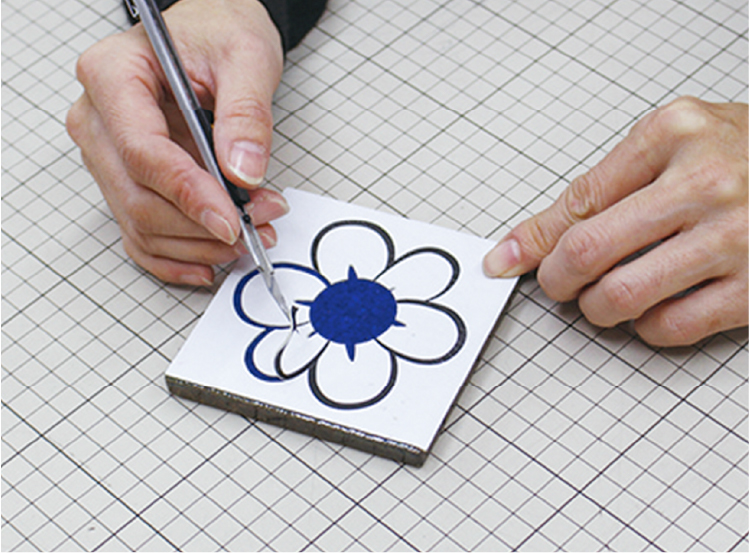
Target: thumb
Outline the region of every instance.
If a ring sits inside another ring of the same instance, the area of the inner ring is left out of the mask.
[[[247,188],[256,188],[262,183],[267,169],[271,148],[273,122],[271,109],[272,97],[279,83],[283,64],[283,55],[279,45],[277,49],[256,37],[251,37],[242,45],[238,45],[228,59],[221,62],[216,75],[216,99],[214,135],[218,161],[224,175],[237,185]]]

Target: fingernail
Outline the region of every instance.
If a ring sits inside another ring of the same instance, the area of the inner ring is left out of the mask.
[[[286,200],[283,196],[279,195],[272,195],[267,198],[267,201],[277,204],[280,208],[281,212],[278,216],[284,215],[290,212],[290,207]]]
[[[203,212],[201,219],[202,224],[215,236],[222,241],[230,245],[234,244],[237,238],[237,237],[228,221],[210,209],[208,209]]]
[[[492,277],[511,277],[518,276],[518,268],[521,258],[520,246],[515,239],[510,239],[499,243],[485,256],[483,266],[485,274]]]
[[[183,284],[194,286],[211,286],[213,282],[208,279],[199,275],[189,274],[185,274],[180,276],[179,280]]]
[[[267,248],[271,248],[275,246],[277,242],[275,237],[272,234],[261,229],[258,229],[258,233],[259,233],[264,244]]]
[[[289,205],[284,197],[277,194],[271,194],[270,191],[265,191],[266,193],[261,196],[255,196],[256,201],[247,206],[248,212],[254,223],[255,219],[252,213],[255,209],[259,207],[257,224],[262,224],[285,215],[289,212]]]
[[[237,255],[241,256],[245,255],[249,253],[247,249],[242,241],[238,241],[236,245],[234,246],[234,250],[237,254]]]
[[[261,184],[266,172],[268,160],[266,149],[258,144],[248,141],[235,142],[232,148],[229,161],[230,168],[235,175],[244,182],[250,185],[256,186]]]
[[[290,211],[290,207],[284,197],[276,194],[272,194],[269,190],[262,190],[255,198],[255,200],[245,206],[246,211],[255,224],[263,224],[285,215]],[[254,214],[257,209],[258,211],[257,215]]]

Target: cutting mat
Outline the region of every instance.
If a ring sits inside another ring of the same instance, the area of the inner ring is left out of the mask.
[[[169,396],[163,374],[216,290],[168,286],[143,273],[125,256],[116,223],[63,127],[65,112],[81,91],[73,76],[76,57],[95,41],[128,27],[122,6],[115,0],[4,0],[2,35],[2,546],[3,550],[552,550],[747,550],[747,330],[723,333],[689,348],[658,350],[641,343],[626,324],[607,331],[588,325],[574,305],[548,301],[532,276],[524,277],[504,319],[497,326],[425,466],[417,469]],[[747,5],[741,1],[540,0],[520,1],[333,1],[319,24],[290,56],[274,107],[276,127],[268,185],[282,190],[291,186],[496,240],[521,220],[547,206],[575,176],[598,162],[643,114],[685,93],[716,101],[747,100]]]

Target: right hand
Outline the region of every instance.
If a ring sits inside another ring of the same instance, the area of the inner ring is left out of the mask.
[[[101,41],[85,52],[78,61],[77,76],[85,90],[67,115],[67,128],[121,228],[124,249],[137,264],[164,281],[193,285],[209,285],[214,279],[213,265],[229,262],[245,252],[238,239],[240,228],[237,211],[222,185],[204,170],[195,146],[141,24]],[[181,0],[163,14],[201,105],[215,112],[214,134],[216,153],[222,173],[238,186],[250,189],[251,203],[248,210],[267,248],[275,244],[276,236],[269,222],[289,211],[284,198],[275,191],[258,188],[267,170],[272,134],[271,99],[281,79],[283,64],[282,39],[264,7],[256,0]]]

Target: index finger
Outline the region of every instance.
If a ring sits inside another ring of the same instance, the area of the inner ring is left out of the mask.
[[[198,165],[191,155],[172,140],[167,120],[159,105],[165,94],[161,72],[142,29],[138,28],[122,35],[118,35],[82,56],[78,66],[78,75],[102,119],[129,174],[134,181],[154,191],[174,205],[189,218],[204,227],[222,241],[233,245],[239,233],[239,223],[236,210],[221,184]],[[110,63],[115,54],[118,60],[117,64]]]
[[[564,233],[575,224],[595,216],[634,192],[654,181],[665,169],[684,138],[699,131],[701,118],[701,101],[689,98],[682,98],[649,114],[633,126],[626,138],[619,143],[595,166],[586,173],[574,179],[555,202],[547,209],[521,223],[499,242],[484,258],[484,271],[488,276],[503,277],[518,276],[538,267],[542,260],[553,250]]]

